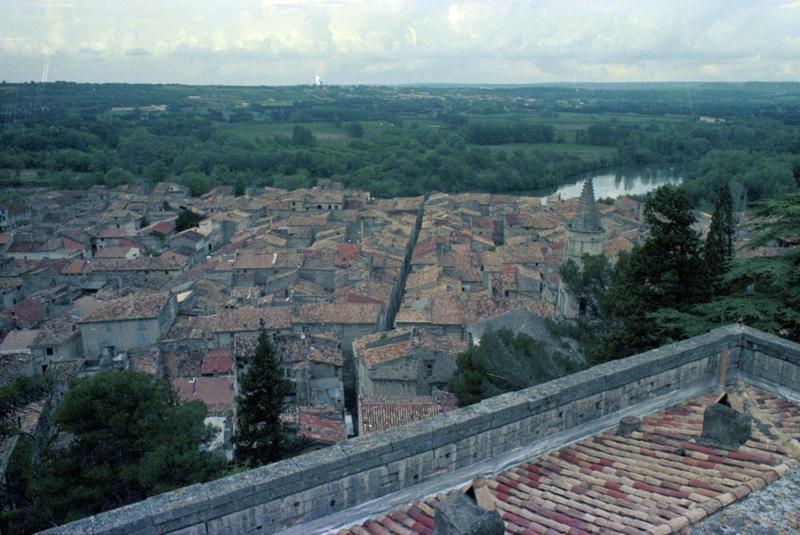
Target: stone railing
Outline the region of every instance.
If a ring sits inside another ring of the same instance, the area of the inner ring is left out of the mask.
[[[350,440],[344,443],[218,480],[186,487],[53,529],[46,533],[140,534],[151,533],[212,534],[245,533],[272,533],[335,513],[492,458],[582,424],[613,415],[621,410],[683,389],[712,388],[718,378],[721,350],[728,349],[728,376],[750,377],[777,387],[800,389],[800,345],[749,328],[732,325],[702,335],[513,393],[502,395],[413,425]]]

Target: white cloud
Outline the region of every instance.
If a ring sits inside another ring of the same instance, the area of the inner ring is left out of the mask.
[[[459,30],[464,18],[464,14],[459,5],[455,4],[450,4],[448,11],[448,16],[447,16],[450,28],[457,31]]]
[[[306,83],[318,71],[333,83],[594,81],[691,79],[698,80],[796,79],[800,69],[800,2],[733,3],[723,0],[683,3],[648,0],[561,0],[432,2],[428,0],[190,0],[116,2],[111,5],[103,0],[80,0],[71,5],[14,2],[5,7],[0,25],[0,69],[7,80],[27,80],[39,78],[44,58],[52,58],[50,78],[104,81],[180,81],[188,83]]]

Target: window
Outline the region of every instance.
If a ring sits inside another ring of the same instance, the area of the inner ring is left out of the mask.
[[[52,356],[54,353],[54,348],[52,347],[47,347],[45,352],[47,356]]]
[[[429,378],[433,376],[434,364],[434,363],[429,361],[425,363],[425,369],[426,377]]]

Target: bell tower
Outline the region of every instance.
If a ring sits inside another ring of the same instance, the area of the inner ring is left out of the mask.
[[[592,178],[590,177],[584,182],[576,215],[567,223],[566,230],[567,237],[566,244],[566,250],[563,261],[565,263],[572,259],[582,269],[584,255],[601,255],[603,250],[604,230],[600,223],[600,217],[595,203],[593,183]],[[582,313],[582,307],[580,303],[576,303],[567,293],[565,285],[562,281],[559,286],[559,291],[557,308],[559,317],[575,318]]]

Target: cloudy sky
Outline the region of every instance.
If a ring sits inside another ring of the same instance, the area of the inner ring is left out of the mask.
[[[800,0],[733,0],[729,1],[625,0],[481,1],[389,0],[1,0],[0,5],[0,79],[11,81],[47,80],[237,84],[292,84],[313,82],[316,74],[330,84],[457,83],[527,83],[565,81],[800,80]]]

